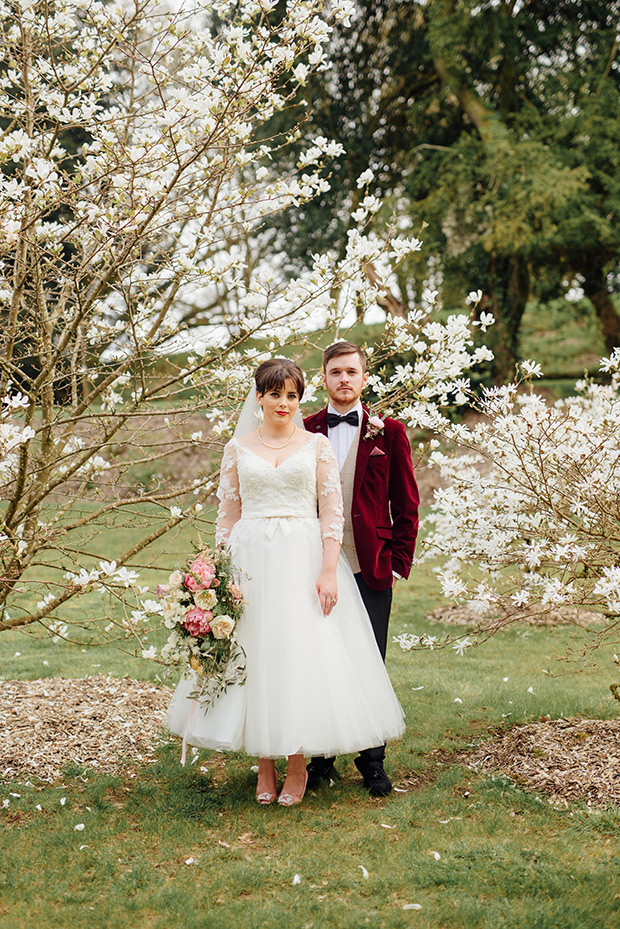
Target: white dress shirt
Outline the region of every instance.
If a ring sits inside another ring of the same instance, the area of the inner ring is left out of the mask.
[[[361,400],[350,411],[357,410],[360,424],[356,427],[344,422],[334,427],[328,428],[328,438],[331,444],[337,459],[340,471],[342,469],[354,439],[357,431],[361,426],[363,411]],[[336,413],[342,415],[329,403],[327,408],[328,412]],[[398,572],[392,571],[394,578],[399,580],[403,578]]]
[[[357,405],[347,412],[358,411],[359,423],[357,427],[345,422],[343,422],[336,426],[328,428],[328,438],[332,446],[338,462],[339,469],[341,470],[344,464],[356,434],[361,426],[363,411],[362,405],[359,400]],[[328,413],[335,413],[342,416],[329,402],[327,409]]]

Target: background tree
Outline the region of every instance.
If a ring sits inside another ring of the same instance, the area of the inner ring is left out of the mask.
[[[177,502],[197,485],[199,506],[213,488],[198,474],[140,496],[126,491],[118,463],[119,449],[131,438],[147,464],[188,441],[183,422],[197,406],[181,394],[188,377],[200,383],[201,401],[215,408],[236,402],[239,380],[228,374],[241,362],[239,339],[203,341],[189,369],[169,367],[162,378],[151,375],[160,351],[179,338],[179,307],[197,289],[241,279],[240,261],[231,248],[262,215],[308,198],[323,184],[319,165],[326,153],[316,147],[303,177],[267,178],[257,169],[249,180],[239,172],[250,162],[269,161],[269,145],[253,142],[254,127],[268,112],[287,103],[281,92],[298,57],[305,54],[319,67],[331,25],[319,3],[295,2],[275,26],[269,19],[271,3],[209,4],[188,14],[151,2],[96,4],[62,0],[55,4],[14,2],[0,12],[4,65],[0,78],[1,166],[0,296],[3,303],[0,397],[4,396],[2,418],[2,523],[0,535],[0,630],[52,618],[63,603],[96,584],[121,598],[138,576],[125,565],[183,517]],[[267,308],[259,282],[254,281],[254,308],[246,330],[266,334],[294,315],[327,303],[331,268],[309,276],[304,292],[293,283],[280,288],[280,305]],[[110,561],[96,547],[98,529],[140,504],[141,539]],[[23,578],[38,582],[52,551],[55,574],[36,610],[19,600]],[[165,441],[153,442],[148,422],[168,411],[172,420]],[[68,403],[58,406],[58,385],[69,382]],[[144,513],[144,502],[156,505],[155,515]],[[332,15],[346,17],[346,1]],[[15,600],[13,616],[4,608]]]
[[[341,144],[321,137],[299,146],[295,171],[272,170],[273,152],[288,140],[287,134],[259,131],[267,119],[287,105],[292,88],[326,63],[325,46],[333,25],[351,12],[348,0],[324,6],[320,0],[294,0],[281,10],[270,0],[197,4],[190,14],[149,0],[100,4],[85,0],[59,0],[54,4],[16,0],[0,9],[4,65],[0,75],[0,213],[0,298],[3,306],[0,367],[0,631],[40,623],[50,628],[64,618],[63,605],[91,590],[101,594],[100,629],[103,635],[128,634],[140,639],[148,606],[138,573],[154,543],[185,518],[210,531],[202,510],[215,488],[215,464],[240,397],[246,395],[259,352],[249,340],[253,336],[272,349],[292,351],[306,339],[310,322],[325,321],[336,330],[348,304],[370,306],[383,297],[391,271],[420,243],[396,234],[369,237],[355,220],[339,262],[319,253],[297,278],[283,278],[276,259],[258,268],[248,260],[248,241],[262,243],[264,219],[278,210],[298,207],[326,188],[326,165],[343,152]],[[149,468],[182,448],[200,443],[203,469],[137,489],[126,479],[128,447],[133,465]],[[101,546],[102,530],[132,528],[133,540],[110,553]],[[430,397],[446,394],[439,364],[418,374]],[[466,326],[456,341],[463,365],[470,363]],[[233,292],[238,315],[227,319],[223,297]],[[364,269],[370,260],[379,271],[371,286]],[[421,340],[422,316],[410,325]],[[171,351],[183,351],[179,364],[167,358]],[[199,331],[188,334],[189,321],[200,323]]]
[[[361,160],[369,161],[387,205],[374,219],[379,225],[396,215],[403,227],[419,229],[426,223],[424,252],[401,267],[391,311],[414,300],[428,283],[440,288],[445,306],[458,306],[472,285],[483,289],[480,308],[493,311],[497,321],[492,337],[496,372],[510,375],[517,357],[519,324],[529,295],[547,299],[561,295],[577,277],[592,300],[610,350],[619,340],[619,319],[610,297],[618,261],[618,81],[616,29],[619,4],[606,2],[536,3],[432,0],[428,3],[358,1],[349,34],[336,30],[333,41],[333,70],[313,76],[299,93],[317,104],[303,131],[331,134],[342,140],[348,155],[332,172],[331,189],[297,215],[293,228],[282,228],[281,243],[295,264],[311,254],[320,231],[327,231],[336,250],[344,248],[346,207],[356,208],[365,192],[356,187]]]

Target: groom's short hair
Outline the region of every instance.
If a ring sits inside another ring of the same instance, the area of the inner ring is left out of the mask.
[[[360,359],[362,371],[366,371],[366,359],[364,351],[359,345],[346,341],[341,341],[332,344],[325,349],[323,353],[323,370],[326,370],[328,362],[333,359],[342,355],[348,354],[357,353]]]

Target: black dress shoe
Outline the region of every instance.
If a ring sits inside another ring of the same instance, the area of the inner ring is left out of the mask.
[[[365,788],[368,790],[371,795],[380,797],[388,795],[392,790],[392,783],[384,770],[382,762],[378,761],[366,761],[360,758],[355,758],[354,763],[362,775]]]
[[[311,759],[306,768],[308,774],[307,789],[314,790],[320,785],[321,781],[337,780],[339,776],[335,768],[331,759],[318,758]]]

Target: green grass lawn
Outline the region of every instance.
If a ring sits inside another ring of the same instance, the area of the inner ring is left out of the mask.
[[[83,925],[95,929],[229,929],[239,927],[423,927],[427,929],[599,929],[613,929],[620,921],[618,833],[620,817],[614,809],[594,813],[579,803],[563,810],[501,778],[478,776],[459,762],[456,752],[492,729],[546,716],[614,716],[617,708],[607,687],[615,678],[610,654],[599,652],[596,667],[576,675],[553,677],[543,672],[564,670],[554,659],[572,639],[568,629],[513,628],[460,658],[452,649],[405,653],[391,646],[387,666],[408,718],[405,737],[389,747],[387,767],[395,782],[405,790],[380,801],[365,795],[350,756],[338,759],[339,781],[312,794],[297,809],[261,808],[254,802],[254,759],[240,754],[198,753],[196,764],[181,769],[177,742],[162,747],[157,765],[142,767],[137,777],[104,775],[72,769],[56,786],[5,784],[0,788],[2,835],[2,868],[0,872],[0,929],[61,929]],[[13,632],[0,638],[0,658],[3,677],[78,676],[104,671],[152,680],[158,666],[128,657],[108,647],[84,650]],[[411,581],[397,588],[391,631],[444,632],[422,618],[437,599],[429,570],[418,568]]]
[[[585,369],[595,375],[598,371],[598,359],[607,353],[599,322],[590,301],[585,298],[575,302],[559,299],[543,304],[533,301],[528,302],[519,330],[520,358],[533,359],[541,364],[546,379],[570,378],[574,386],[574,380],[583,377]]]

